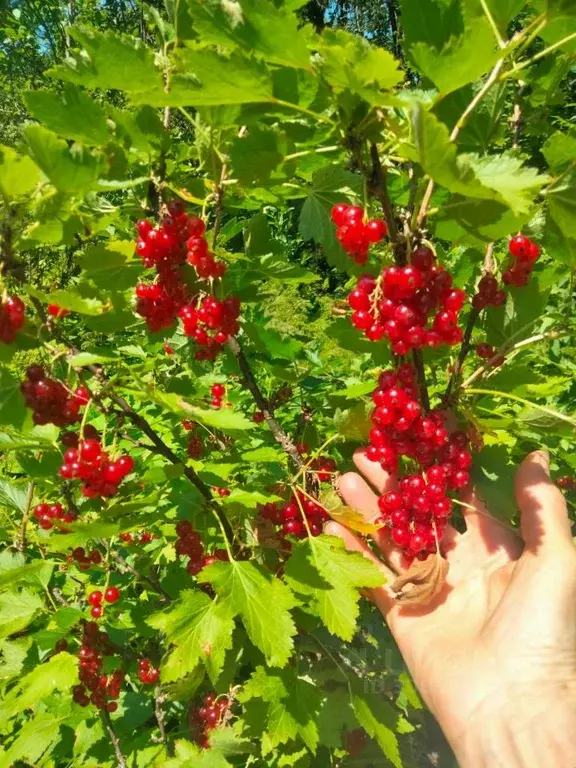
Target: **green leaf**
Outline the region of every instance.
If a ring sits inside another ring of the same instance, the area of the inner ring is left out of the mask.
[[[83,146],[76,144],[70,148],[64,140],[58,139],[54,133],[39,125],[28,125],[23,130],[24,137],[27,143],[31,157],[48,179],[57,189],[70,194],[81,194],[95,186],[99,174],[102,169],[101,162]]]
[[[73,26],[68,28],[68,32],[84,47],[81,54],[71,54],[63,63],[52,68],[46,73],[54,77],[91,88],[124,90],[132,93],[149,90],[156,84],[159,89],[163,88],[162,76],[154,63],[154,51],[136,38],[117,34],[111,31],[102,32],[86,27]]]
[[[0,504],[18,512],[23,513],[25,509],[28,495],[29,487],[22,486],[0,478]]]
[[[243,452],[241,455],[242,460],[251,463],[279,463],[284,464],[286,461],[286,454],[280,449],[264,446],[262,447]]]
[[[12,640],[5,639],[0,641],[0,650],[2,657],[2,663],[0,663],[0,681],[2,684],[20,674],[26,661],[32,642],[32,636],[26,636]]]
[[[212,106],[266,102],[273,100],[272,78],[264,64],[236,53],[229,56],[208,50],[198,50],[189,48],[179,51],[177,68],[171,79],[170,89],[167,93],[163,87],[143,93],[131,94],[134,101],[155,106]]]
[[[514,19],[527,4],[527,0],[486,0],[486,4],[501,33],[505,36],[507,31],[508,24]]]
[[[516,213],[522,213],[527,210],[537,192],[549,178],[539,174],[535,169],[524,168],[518,158],[503,153],[499,155],[482,157],[472,154],[464,154],[457,156],[456,146],[450,140],[448,130],[434,115],[417,105],[413,112],[414,139],[419,161],[426,172],[437,182],[452,192],[470,197],[498,200],[509,207]]]
[[[20,384],[15,378],[6,368],[2,367],[0,370],[0,424],[5,425],[12,425],[19,429],[21,428],[26,417],[26,410],[23,398],[20,391]]]
[[[318,720],[322,698],[322,692],[307,679],[299,676],[293,668],[282,670],[269,670],[259,665],[238,696],[239,702],[246,703],[255,698],[261,699],[268,704],[265,731],[263,737],[263,753],[266,754],[276,747],[298,737],[302,740],[311,751],[315,753],[318,743]]]
[[[437,87],[441,93],[446,94],[478,79],[496,63],[502,52],[497,49],[492,29],[479,4],[464,2],[446,2],[442,0],[401,0],[403,24],[408,57],[413,66]]]
[[[239,614],[251,641],[266,657],[268,663],[272,666],[284,666],[293,652],[293,637],[297,631],[289,610],[297,604],[288,586],[254,563],[233,561],[229,563],[217,563],[202,571],[199,577],[199,581],[211,583],[220,598],[229,606],[235,615]]]
[[[400,755],[398,739],[396,734],[398,718],[391,705],[381,696],[376,697],[372,696],[370,702],[357,691],[352,698],[352,706],[357,719],[369,736],[375,739],[386,757],[397,768],[403,768],[403,762]]]
[[[41,174],[39,169],[30,157],[18,155],[11,147],[5,147],[0,145],[0,192],[7,198],[15,198],[29,193],[41,181]]]
[[[232,164],[232,175],[237,177],[241,183],[248,184],[255,182],[262,184],[268,181],[271,174],[283,160],[284,154],[280,148],[278,132],[271,129],[256,126],[252,126],[240,137],[236,137],[231,144],[230,153]]]
[[[318,47],[321,57],[320,69],[324,77],[338,90],[348,89],[373,103],[381,103],[380,92],[392,89],[404,79],[404,75],[394,57],[385,49],[371,45],[365,38],[342,30],[333,30],[326,28],[323,33]]]
[[[184,411],[193,419],[204,425],[220,429],[225,432],[230,432],[250,430],[255,428],[255,424],[246,418],[243,413],[227,408],[219,410],[206,410],[193,406],[186,405]]]
[[[20,678],[16,685],[4,696],[0,706],[0,720],[8,719],[27,709],[35,707],[48,696],[56,691],[67,692],[77,682],[78,668],[77,657],[65,652],[61,652],[51,657],[46,663],[40,664],[24,677]]]
[[[272,329],[265,327],[265,318],[261,317],[255,323],[247,323],[243,326],[245,331],[258,350],[274,359],[294,360],[297,355],[302,349],[302,344],[294,338],[283,338],[279,333]]]
[[[567,133],[557,132],[548,137],[543,145],[541,150],[549,165],[556,170],[560,170],[569,164],[573,162],[576,155],[576,133]]]
[[[93,298],[86,298],[82,296],[72,288],[68,290],[57,290],[47,294],[30,285],[26,286],[28,292],[44,304],[55,304],[64,309],[84,315],[98,315],[103,313],[105,308],[100,300]]]
[[[19,592],[10,591],[0,594],[0,638],[6,637],[27,627],[41,612],[44,607],[42,599],[32,591],[24,589]]]
[[[54,535],[50,536],[46,543],[47,550],[54,552],[64,552],[68,549],[83,545],[92,539],[97,538],[109,538],[118,534],[119,530],[118,525],[97,521],[92,522],[75,522],[66,525],[66,529],[71,531],[71,533]]]
[[[68,357],[68,364],[73,367],[82,367],[117,360],[115,357],[103,354],[96,354],[88,352],[81,352]]]
[[[248,53],[257,55],[267,61],[290,67],[300,67],[305,68],[309,66],[309,55],[306,43],[306,32],[298,29],[298,19],[282,7],[278,7],[265,0],[243,0],[242,4],[238,3],[223,3],[219,0],[187,0],[187,5],[193,20],[193,25],[203,43],[207,44],[240,46]]]
[[[361,554],[346,551],[342,541],[337,538],[322,535],[299,543],[292,549],[292,554],[286,565],[286,576],[288,582],[295,592],[309,595],[314,610],[320,617],[330,632],[347,641],[351,640],[356,629],[356,623],[359,613],[358,602],[360,598],[359,588],[382,586],[385,580],[380,570]]]
[[[162,667],[162,681],[169,682],[177,680],[192,672],[200,661],[204,664],[213,683],[216,682],[223,667],[225,654],[231,647],[234,622],[230,608],[225,602],[211,599],[202,592],[187,590],[181,594],[179,601],[168,611],[152,615],[146,621],[152,627],[166,633],[167,642],[176,646],[164,661]]]
[[[362,180],[360,176],[352,173],[339,166],[330,165],[324,168],[314,174],[311,186],[308,190],[308,196],[301,210],[299,225],[301,235],[306,240],[312,240],[323,246],[324,251],[330,264],[341,270],[350,271],[351,267],[351,261],[339,244],[336,238],[336,230],[330,216],[332,206],[338,202],[357,199],[361,192]]]
[[[473,465],[471,474],[476,493],[481,500],[485,502],[487,508],[492,515],[500,519],[509,521],[513,518],[516,512],[514,485],[515,464],[511,459],[509,451],[503,446],[494,445],[485,447],[475,459]]]
[[[258,505],[264,504],[270,501],[277,501],[281,498],[269,493],[264,494],[258,491],[250,491],[239,488],[233,488],[229,495],[220,500],[220,503],[226,505],[238,505],[243,506],[249,509],[256,509]]]
[[[107,125],[105,113],[101,106],[86,93],[73,85],[66,83],[61,94],[55,91],[30,91],[22,95],[31,115],[49,129],[60,136],[89,144],[98,145],[106,144],[109,138],[109,130]]]
[[[556,223],[563,234],[567,237],[573,238],[576,237],[576,171],[572,170],[564,175],[560,181],[552,186],[548,191],[549,212],[551,217]]]
[[[510,154],[503,153],[496,155],[482,157],[470,154],[466,155],[466,160],[474,171],[476,177],[484,189],[492,190],[499,198],[505,204],[517,214],[521,214],[528,211],[536,194],[549,179],[533,168],[523,166],[521,160]]]
[[[40,765],[40,760],[45,753],[52,750],[60,739],[60,733],[61,719],[55,717],[53,712],[37,713],[33,718],[24,723],[15,740],[5,752],[0,753],[0,768],[9,768],[18,762],[23,761],[31,765]]]
[[[49,583],[54,568],[56,564],[55,561],[43,560],[38,560],[30,563],[8,568],[3,567],[4,563],[0,563],[0,591],[14,585],[20,586],[26,584],[42,588]]]

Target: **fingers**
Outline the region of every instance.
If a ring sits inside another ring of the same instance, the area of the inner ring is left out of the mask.
[[[347,473],[339,480],[339,492],[347,505],[361,514],[366,522],[371,523],[381,514],[378,505],[378,497],[362,477],[355,473]],[[372,535],[373,540],[394,569],[398,571],[403,567],[403,559],[400,553],[392,544],[387,529],[381,529]],[[388,475],[376,464],[382,474],[386,475],[386,480],[380,478],[380,482],[387,482]]]
[[[396,487],[396,480],[382,468],[379,463],[371,461],[367,458],[363,450],[357,450],[354,454],[353,460],[358,469],[362,474],[381,494]]]
[[[395,574],[383,563],[375,556],[363,540],[358,537],[343,525],[334,521],[330,521],[325,526],[324,530],[328,535],[337,536],[342,539],[347,550],[361,553],[375,565],[384,575],[388,583],[394,582]],[[366,590],[369,594],[371,599],[381,611],[385,617],[395,603],[394,596],[385,585],[377,588]]]
[[[467,506],[461,507],[467,530],[466,535],[474,545],[474,549],[479,555],[483,554],[491,556],[495,554],[504,552],[512,559],[517,559],[522,552],[523,544],[518,534],[511,528],[502,523],[492,516],[483,500],[472,490],[463,495],[461,499]]]
[[[527,549],[534,552],[550,547],[556,549],[568,546],[573,549],[572,535],[565,501],[563,495],[550,478],[548,453],[542,451],[537,451],[528,455],[517,470],[515,481],[516,498],[521,515],[521,531]]]

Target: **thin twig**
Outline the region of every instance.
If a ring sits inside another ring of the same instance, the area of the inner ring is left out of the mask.
[[[501,69],[505,61],[501,57],[495,65],[485,82],[468,105],[458,120],[449,137],[451,142],[455,141],[470,115],[492,86],[497,80]],[[429,181],[423,197],[417,219],[417,226],[421,227],[427,215],[428,209],[435,185],[434,181],[431,177]]]
[[[165,748],[168,757],[172,757],[174,753],[174,744],[168,740],[165,724],[165,715],[162,704],[166,701],[166,696],[161,691],[161,687],[156,687],[154,698],[155,700],[155,714],[161,736],[160,739]]]
[[[227,173],[227,167],[225,163],[222,166],[219,184],[215,185],[214,193],[215,205],[215,217],[212,241],[212,248],[215,248],[221,224],[223,211],[224,188],[223,183],[226,179]]]
[[[290,437],[282,428],[274,418],[271,412],[267,401],[262,394],[242,348],[236,338],[231,336],[228,341],[228,346],[232,353],[236,357],[239,366],[246,381],[246,385],[253,397],[267,424],[275,439],[294,462],[297,466],[301,467],[303,463],[295,445]]]
[[[26,532],[27,524],[34,495],[35,486],[34,482],[30,482],[28,488],[27,496],[22,519],[20,526],[17,548],[22,554],[25,550],[26,546]]]
[[[460,389],[465,390],[479,378],[493,368],[494,363],[502,357],[522,348],[549,338],[559,338],[561,334],[553,331],[549,331],[533,335],[528,338],[517,342],[504,344],[501,348],[497,350],[493,356],[487,360],[462,383]]]
[[[127,768],[127,763],[121,749],[119,739],[114,730],[110,716],[106,709],[100,710],[101,717],[104,727],[113,746],[116,758],[118,768]]]
[[[372,180],[374,191],[380,202],[388,228],[390,238],[395,250],[395,251],[404,245],[400,236],[388,191],[386,179],[386,172],[383,167],[379,156],[377,147],[375,143],[371,143],[370,148],[370,154],[372,165]]]
[[[140,581],[148,583],[152,588],[161,593],[166,601],[172,601],[172,597],[164,590],[156,578],[142,573],[132,566],[118,553],[112,553],[112,558],[120,565],[135,576]]]

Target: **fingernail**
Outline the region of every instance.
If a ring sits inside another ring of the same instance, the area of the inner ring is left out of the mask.
[[[547,451],[536,451],[534,456],[537,462],[543,469],[548,476],[550,476],[550,459],[549,455]]]

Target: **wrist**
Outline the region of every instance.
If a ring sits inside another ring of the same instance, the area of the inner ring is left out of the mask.
[[[512,691],[508,686],[501,694],[483,702],[471,715],[469,721],[444,731],[462,768],[539,768],[543,765],[552,765],[556,768],[574,768],[576,751],[576,681],[557,686],[544,693],[540,689],[527,686],[522,690]],[[510,708],[510,702],[514,702],[514,707]]]

